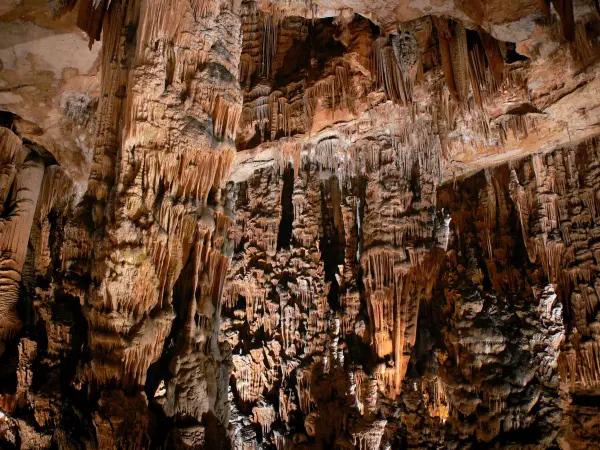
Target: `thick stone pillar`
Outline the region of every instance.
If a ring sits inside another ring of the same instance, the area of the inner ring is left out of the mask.
[[[44,165],[41,159],[34,152],[29,153],[21,164],[19,159],[23,156],[20,139],[6,128],[0,128],[0,149],[1,153],[0,182],[0,198],[3,208],[0,223],[0,355],[4,350],[4,340],[11,337],[19,330],[21,323],[16,308],[19,297],[21,282],[21,274],[26,256],[28,243],[44,173]],[[4,202],[8,199],[6,207]]]
[[[204,415],[227,416],[218,405],[227,399],[226,384],[227,374],[223,372],[218,342],[220,299],[230,254],[227,230],[233,215],[226,200],[225,184],[235,152],[234,137],[242,103],[237,77],[241,48],[239,5],[236,0],[184,1],[143,0],[139,5],[132,1],[109,6],[122,10],[120,14],[109,11],[104,28],[103,45],[113,47],[102,62],[115,66],[113,72],[104,69],[103,75],[114,81],[102,83],[118,87],[120,97],[107,91],[100,108],[96,161],[89,194],[100,201],[94,210],[96,224],[105,224],[95,231],[94,244],[96,259],[92,265],[92,284],[87,297],[85,311],[89,327],[89,344],[92,360],[80,373],[80,381],[100,385],[118,385],[124,389],[141,391],[146,383],[149,366],[161,359],[167,338],[174,349],[164,397],[159,400],[166,415],[192,419],[199,424],[192,430],[179,430],[174,438],[193,446],[201,445],[204,439]],[[112,417],[110,411],[103,410],[97,420],[98,433],[115,428],[101,425]],[[136,35],[113,24],[137,25]],[[117,442],[119,438],[102,436],[102,442]],[[129,67],[127,80],[123,66]]]

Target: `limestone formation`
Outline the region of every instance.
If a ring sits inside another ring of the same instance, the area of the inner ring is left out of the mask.
[[[596,0],[389,1],[385,0],[11,0],[0,6],[0,416],[0,449],[340,449],[469,448],[592,449],[600,443],[600,8]]]

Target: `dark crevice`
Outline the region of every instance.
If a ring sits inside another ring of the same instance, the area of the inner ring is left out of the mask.
[[[516,51],[516,46],[515,44],[510,42],[506,42],[505,45],[506,50],[505,59],[506,63],[510,64],[515,62],[528,60],[529,59],[525,56],[520,54]]]
[[[0,127],[3,127],[8,128],[12,130],[13,128],[14,115],[10,112],[2,110],[0,110]]]
[[[339,299],[340,289],[337,276],[339,272],[338,266],[344,263],[344,253],[345,245],[343,231],[343,222],[341,217],[340,194],[337,179],[332,178],[322,184],[321,195],[322,221],[322,228],[323,232],[320,241],[321,260],[323,261],[325,272],[325,281],[330,282],[330,288],[328,294],[328,301],[330,308],[334,311],[338,311],[341,307]]]
[[[283,187],[281,197],[281,203],[282,209],[277,241],[277,250],[290,247],[292,235],[294,215],[293,208],[294,175],[294,171],[292,167],[288,165],[283,174]]]
[[[572,396],[572,400],[571,404],[574,405],[580,406],[593,407],[598,408],[600,414],[600,395],[579,394],[575,394]]]

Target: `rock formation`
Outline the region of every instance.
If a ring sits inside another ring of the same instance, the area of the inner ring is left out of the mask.
[[[308,0],[15,0],[0,6],[0,234],[0,449],[321,449],[480,448],[593,449],[600,445],[600,8],[595,0],[388,1]]]

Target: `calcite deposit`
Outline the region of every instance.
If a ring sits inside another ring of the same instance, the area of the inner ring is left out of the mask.
[[[416,448],[596,449],[600,444],[600,7],[597,0],[7,0],[0,5],[0,449],[307,449],[374,450]]]

